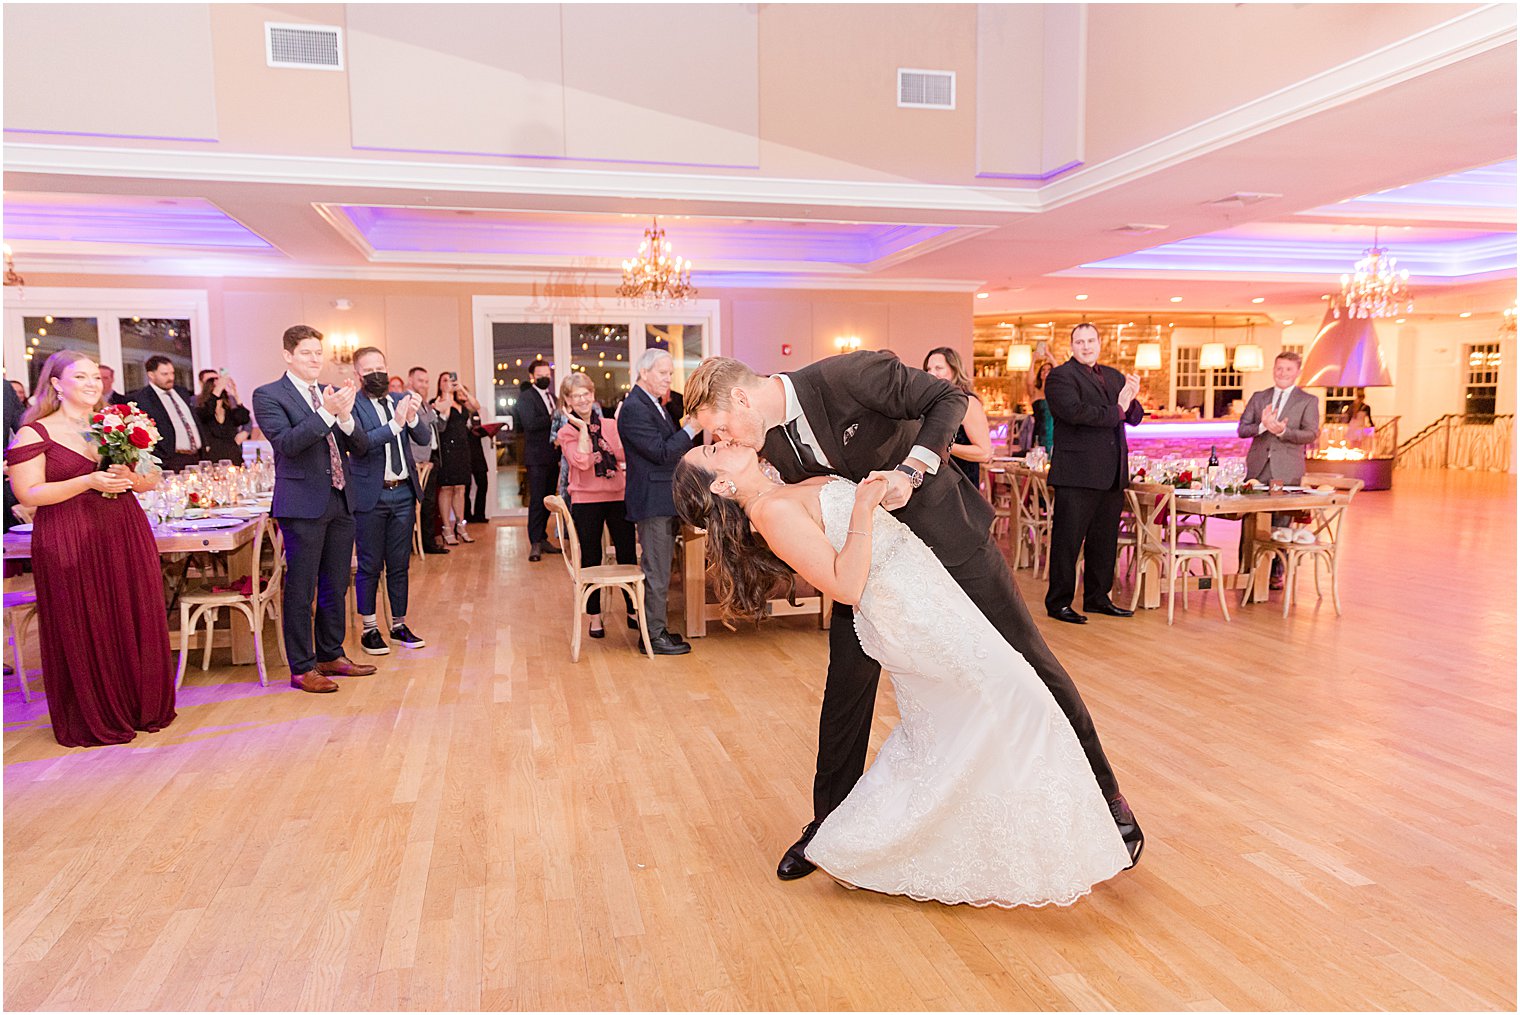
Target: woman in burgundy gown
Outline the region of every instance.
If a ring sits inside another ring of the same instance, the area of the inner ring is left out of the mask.
[[[55,737],[65,747],[117,744],[133,740],[137,731],[157,732],[175,719],[174,669],[163,599],[159,556],[148,518],[129,491],[153,488],[159,477],[135,475],[121,465],[97,472],[98,451],[83,435],[103,391],[97,364],[81,353],[65,350],[49,356],[36,386],[37,397],[6,456],[17,500],[36,509],[32,544],[44,684]]]

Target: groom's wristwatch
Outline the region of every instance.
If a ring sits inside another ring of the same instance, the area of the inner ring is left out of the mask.
[[[912,487],[916,489],[920,487],[924,480],[924,473],[906,464],[901,464],[897,466],[895,471],[903,473],[908,477]]]

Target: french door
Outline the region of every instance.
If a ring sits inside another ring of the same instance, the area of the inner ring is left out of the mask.
[[[166,355],[176,366],[176,381],[192,391],[196,390],[195,369],[209,361],[208,302],[204,290],[170,290],[6,287],[4,297],[4,365],[7,379],[20,380],[30,394],[49,354],[64,349],[78,350],[115,370],[115,389],[123,393],[145,386],[144,362],[152,355]]]
[[[487,421],[509,421],[535,361],[549,362],[554,393],[570,373],[581,373],[593,381],[602,410],[611,416],[637,381],[633,366],[648,348],[661,348],[671,353],[675,363],[674,391],[681,391],[684,381],[702,360],[720,350],[719,303],[715,300],[689,300],[672,309],[633,307],[618,299],[571,298],[550,302],[536,297],[476,297],[473,302],[477,394]],[[488,503],[500,514],[523,513],[516,465],[510,449],[502,469],[494,471]]]

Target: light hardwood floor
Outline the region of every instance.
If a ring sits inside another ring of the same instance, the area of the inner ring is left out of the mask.
[[[736,634],[718,629],[685,658],[641,660],[620,620],[569,664],[567,579],[558,559],[527,564],[522,529],[506,527],[414,568],[412,624],[431,644],[323,697],[257,683],[253,667],[190,669],[173,727],[122,747],[67,751],[53,743],[41,697],[28,707],[8,680],[5,696],[4,998],[7,1009],[1514,1009],[1516,1005],[1515,478],[1482,473],[1399,473],[1395,491],[1362,495],[1353,507],[1343,568],[1344,618],[1311,590],[1286,621],[1273,603],[1237,610],[1228,626],[1202,594],[1169,630],[1163,610],[1074,628],[1050,622],[1045,633],[1081,686],[1149,841],[1143,862],[1068,910],[974,910],[846,891],[822,875],[783,885],[773,865],[806,820],[826,639],[803,617]],[[878,705],[878,740],[896,719],[886,685]],[[1021,571],[1018,582],[1039,616],[1043,586]]]

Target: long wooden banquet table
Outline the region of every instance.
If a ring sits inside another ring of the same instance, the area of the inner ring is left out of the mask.
[[[706,601],[706,530],[683,525],[681,573],[685,608],[685,636],[689,638],[706,636],[708,621],[720,619],[719,606]],[[820,630],[829,628],[833,600],[815,593],[811,595],[797,595],[795,606],[785,599],[770,599],[766,613],[771,616],[804,615],[818,615]]]
[[[154,527],[155,542],[161,556],[195,553],[226,554],[227,564],[226,585],[234,585],[242,578],[251,577],[257,548],[253,542],[261,512],[245,517],[238,517],[238,525],[221,528],[190,530],[176,529],[173,522]],[[214,645],[230,647],[233,664],[241,665],[255,663],[253,636],[245,624],[232,623],[227,630],[219,629],[214,640]],[[31,557],[32,535],[30,531],[18,532],[13,529],[3,535],[4,559],[22,559]],[[223,639],[230,629],[230,640]],[[178,632],[171,632],[171,637],[178,637]]]
[[[1234,495],[1180,496],[1173,498],[1174,510],[1184,514],[1240,520],[1244,562],[1254,564],[1257,544],[1270,541],[1270,515],[1276,513],[1289,513],[1332,506],[1333,494],[1308,490],[1295,490],[1276,493],[1265,491]],[[1260,602],[1268,598],[1269,569],[1226,573],[1222,578],[1225,589],[1239,589],[1254,586],[1251,601]],[[1160,608],[1163,580],[1153,559],[1141,572],[1141,605],[1148,609]],[[1012,476],[1045,476],[1047,471],[1031,469],[1018,460],[995,459],[988,472],[1005,472]],[[1019,497],[1014,497],[1010,530],[1016,541],[1026,506]],[[1198,577],[1190,577],[1187,589],[1198,589]]]

